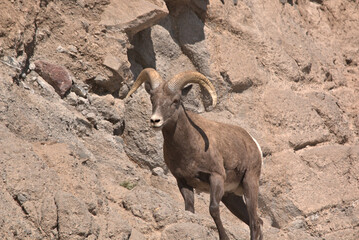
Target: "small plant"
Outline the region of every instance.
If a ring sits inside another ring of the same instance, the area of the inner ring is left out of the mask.
[[[120,187],[121,186],[129,190],[131,190],[138,184],[136,183],[135,183],[127,181],[124,181],[120,183]]]

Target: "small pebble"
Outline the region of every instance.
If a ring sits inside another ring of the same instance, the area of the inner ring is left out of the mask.
[[[161,167],[157,167],[153,169],[152,170],[153,175],[158,176],[164,177],[165,175],[164,176],[164,171]]]
[[[71,45],[69,45],[68,48],[69,51],[75,53],[79,52],[78,51],[76,47],[77,46]]]
[[[61,45],[57,47],[56,51],[60,53],[66,52],[66,51]]]
[[[29,68],[31,70],[35,70],[35,66],[36,67],[34,63],[30,63]]]

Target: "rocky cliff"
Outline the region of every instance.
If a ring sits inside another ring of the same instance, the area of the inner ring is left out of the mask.
[[[332,239],[355,240],[359,237],[359,0],[241,0],[131,0],[7,0],[0,3],[0,237],[4,239],[218,239],[216,228],[208,212],[209,195],[196,193],[196,214],[185,212],[182,198],[171,175],[164,164],[161,147],[162,135],[149,129],[148,121],[151,110],[149,98],[142,87],[129,101],[122,101],[133,81],[144,67],[154,67],[166,79],[184,70],[197,70],[207,76],[216,87],[219,98],[219,105],[213,109],[208,109],[208,99],[200,100],[200,89],[195,88],[186,100],[186,107],[210,119],[240,125],[249,131],[261,144],[265,156],[260,185],[260,214],[264,221],[265,239]],[[221,206],[222,219],[231,239],[249,239],[249,229]]]

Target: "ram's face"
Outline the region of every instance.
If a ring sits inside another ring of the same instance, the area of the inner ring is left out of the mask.
[[[171,92],[167,87],[166,84],[162,84],[162,85],[155,89],[150,92],[151,97],[152,109],[152,115],[150,121],[151,127],[155,128],[160,129],[167,123],[171,120],[175,120],[174,118],[178,109],[179,109],[181,97],[181,92],[175,93]]]

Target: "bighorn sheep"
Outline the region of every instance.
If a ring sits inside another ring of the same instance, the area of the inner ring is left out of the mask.
[[[213,106],[216,105],[217,97],[215,88],[205,76],[197,72],[186,72],[178,74],[166,83],[155,69],[147,68],[141,72],[127,95],[126,99],[139,88],[142,83],[146,82],[146,89],[150,96],[152,104],[152,115],[150,121],[152,127],[162,130],[164,141],[163,148],[165,162],[171,172],[175,176],[180,191],[184,199],[185,209],[194,213],[194,197],[193,188],[210,193],[210,204],[209,211],[217,227],[221,240],[229,239],[222,224],[220,217],[219,204],[221,200],[231,212],[250,227],[251,240],[262,239],[262,228],[263,222],[257,214],[259,183],[262,161],[262,153],[256,140],[248,133],[240,127],[208,120],[195,113],[187,112],[181,102],[181,96],[187,94],[192,86],[184,87],[188,84],[197,83],[204,87],[212,97]]]

